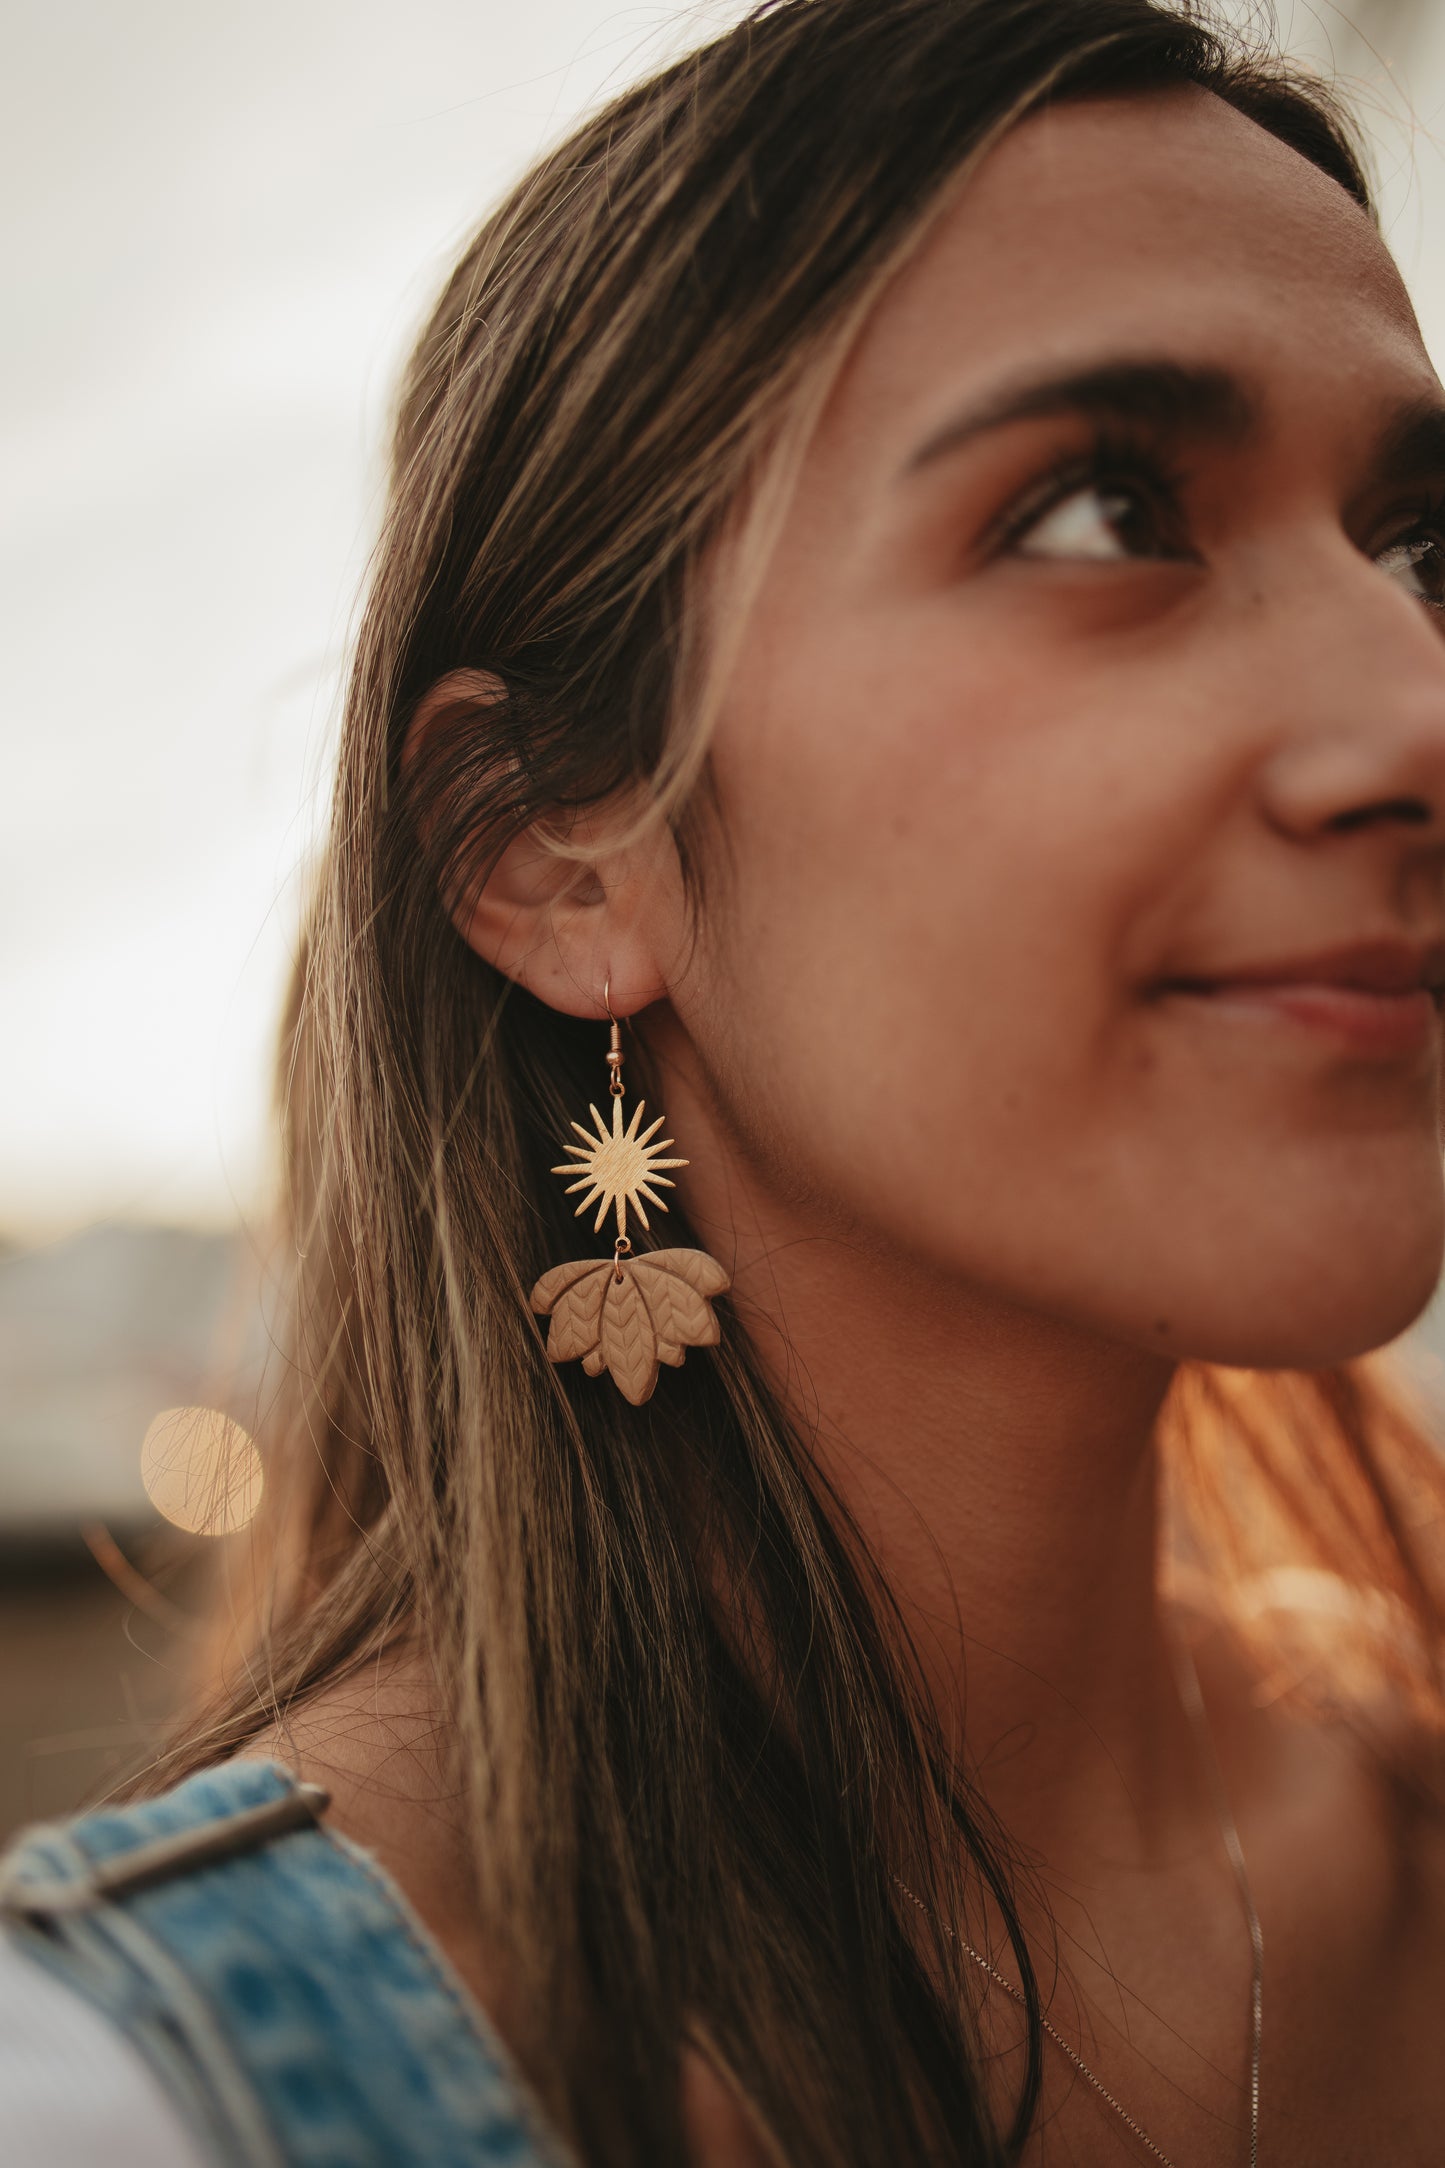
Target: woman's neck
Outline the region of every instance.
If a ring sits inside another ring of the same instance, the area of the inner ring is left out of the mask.
[[[1198,1771],[1181,1711],[1156,1591],[1159,1532],[1153,1429],[1172,1374],[1169,1363],[986,1296],[807,1224],[804,1215],[751,1188],[735,1163],[718,1186],[693,1183],[687,1202],[699,1234],[734,1270],[736,1313],[901,1606],[946,1730],[966,1729],[967,1755],[995,1809],[1019,1838],[1055,1856],[1054,1823],[1067,1829],[1070,1843],[1150,1852],[1166,1840],[1178,1813],[1197,1813]]]

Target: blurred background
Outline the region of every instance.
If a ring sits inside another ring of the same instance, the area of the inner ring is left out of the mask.
[[[9,0],[0,102],[0,281],[7,321],[0,361],[0,735],[0,1513],[0,1834],[23,1818],[67,1810],[135,1757],[183,1675],[208,1545],[245,1518],[256,1492],[245,1436],[263,1389],[270,1042],[295,937],[300,876],[322,821],[348,627],[376,518],[389,388],[413,330],[467,230],[512,177],[584,110],[743,8],[611,7],[589,0],[254,0],[242,11],[202,0]],[[1445,8],[1436,0],[1279,0],[1281,40],[1346,82],[1374,139],[1387,227],[1437,361],[1445,354]],[[1445,1337],[1434,1311],[1411,1337],[1411,1358],[1430,1381]],[[202,1497],[196,1475],[224,1448],[229,1484]]]

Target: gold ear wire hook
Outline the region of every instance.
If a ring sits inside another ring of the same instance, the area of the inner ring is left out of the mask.
[[[610,969],[605,978],[604,991],[604,1004],[610,1024],[610,1045],[606,1060],[609,1071],[609,1092],[615,1099],[623,1096],[625,1090],[621,1074],[624,1057],[621,1045],[619,1021],[614,1016],[610,1006]]]

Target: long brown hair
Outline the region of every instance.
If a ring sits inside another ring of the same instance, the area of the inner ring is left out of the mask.
[[[1044,100],[1202,85],[1293,146],[1369,208],[1359,157],[1328,95],[1184,9],[1141,0],[769,0],[735,28],[619,98],[536,165],[468,245],[423,334],[401,395],[391,494],[350,679],[330,838],[317,869],[280,1060],[289,1292],[283,1368],[266,1421],[275,1571],[257,1642],[163,1770],[214,1761],[402,1632],[420,1640],[446,1687],[483,1927],[515,1990],[513,2044],[558,2128],[591,2160],[655,2165],[684,2159],[677,2078],[686,2025],[703,2026],[790,2163],[997,2162],[1016,2149],[1038,2099],[1038,2008],[1004,1847],[934,1721],[890,1598],[731,1319],[716,1356],[694,1354],[642,1410],[547,1364],[527,1290],[570,1240],[567,1205],[547,1171],[598,1070],[597,1027],[557,1015],[489,970],[456,933],[447,908],[526,824],[630,791],[688,835],[690,792],[706,761],[696,722],[701,587],[710,546],[817,400],[862,314],[989,142]],[[1438,1611],[1401,1504],[1402,1489],[1440,1497],[1427,1447],[1360,1372],[1317,1381],[1248,1380],[1232,1395],[1197,1380],[1177,1419],[1202,1541],[1221,1557],[1267,1489],[1279,1542],[1403,1606],[1415,1624],[1411,1677],[1433,1666]],[[1014,2128],[998,2134],[978,2075],[969,1969],[945,1931],[898,1907],[897,1873],[950,1920],[992,1892],[1034,2007]],[[404,769],[402,739],[426,691],[457,669],[488,673],[491,692],[457,708]]]

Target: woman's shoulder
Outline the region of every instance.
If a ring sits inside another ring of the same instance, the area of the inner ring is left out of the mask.
[[[26,1833],[0,1868],[0,1907],[13,1949],[125,2034],[183,2114],[221,2158],[271,2158],[280,2131],[287,2159],[342,2158],[360,2163],[509,2161],[518,2168],[562,2159],[499,2040],[399,1891],[364,1849],[323,1826],[324,1794],[274,1762],[238,1760],[200,1772],[165,1794]]]
[[[440,1744],[448,1734],[426,1673],[418,1661],[404,1653],[337,1683],[295,1708],[252,1744],[253,1753],[283,1757],[330,1795],[329,1822],[373,1857],[397,1885],[466,1988],[504,2039],[512,2027],[506,1972],[486,1939],[471,1900],[471,1841],[464,1804]],[[700,2168],[767,2168],[775,2155],[719,2055],[700,2027],[690,2027],[682,2065],[683,2116],[691,2156]]]
[[[451,1731],[426,1665],[413,1652],[401,1648],[287,1709],[243,1750],[248,1759],[281,1763],[328,1794],[326,1825],[333,1834],[359,1848],[398,1893],[491,2024],[507,2030],[506,1984],[480,1931],[474,1899],[473,1842],[464,1798],[444,1749]]]

